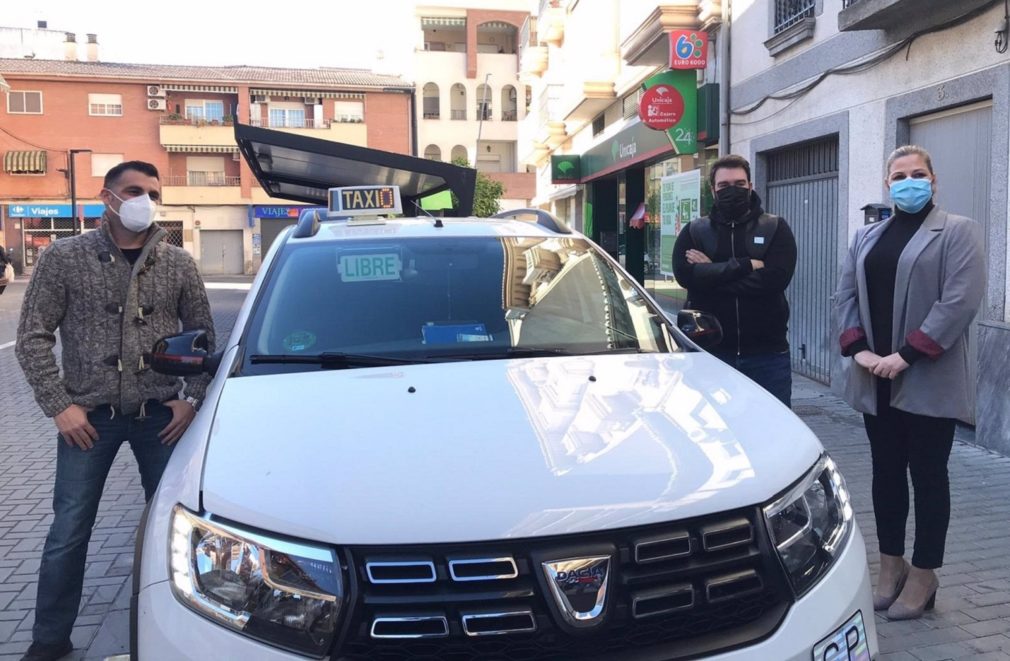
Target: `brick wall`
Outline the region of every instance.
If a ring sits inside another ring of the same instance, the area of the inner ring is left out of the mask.
[[[365,99],[365,122],[367,129],[367,147],[405,154],[411,154],[410,121],[410,95],[405,93],[367,93]]]
[[[47,153],[47,173],[43,175],[10,175],[0,171],[0,198],[7,200],[37,198],[69,198],[69,180],[58,170],[67,168],[67,151],[71,148],[89,148],[98,153],[122,153],[125,160],[144,160],[152,163],[162,171],[168,170],[168,156],[159,143],[159,119],[164,113],[148,110],[145,84],[91,81],[59,81],[25,78],[7,75],[12,90],[42,91],[42,115],[8,114],[6,101],[0,101],[0,124],[6,132],[0,132],[0,151],[45,149]],[[77,192],[80,199],[95,198],[101,189],[102,177],[92,177],[90,154],[83,153],[76,156]],[[121,117],[89,116],[88,93],[118,94],[122,95],[123,113]]]

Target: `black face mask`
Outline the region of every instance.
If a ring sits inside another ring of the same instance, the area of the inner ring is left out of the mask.
[[[724,218],[731,221],[736,221],[742,218],[750,210],[751,204],[751,189],[735,186],[730,186],[717,191],[715,197],[715,203]]]

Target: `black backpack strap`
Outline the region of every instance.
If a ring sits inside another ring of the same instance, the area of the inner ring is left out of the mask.
[[[763,260],[769,246],[778,228],[780,217],[767,213],[762,213],[757,220],[753,235],[748,242],[748,254],[753,259]]]
[[[695,248],[704,253],[711,258],[713,258],[717,249],[718,237],[713,226],[710,218],[706,216],[695,219],[689,223],[689,231]]]

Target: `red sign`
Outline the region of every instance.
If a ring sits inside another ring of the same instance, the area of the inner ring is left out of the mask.
[[[707,57],[709,40],[707,32],[700,30],[681,30],[669,32],[670,54],[669,65],[670,69],[705,69],[707,65]]]
[[[671,85],[661,84],[648,89],[643,95],[640,102],[639,115],[641,120],[647,127],[657,130],[666,130],[675,126],[685,114],[685,101],[680,92]]]

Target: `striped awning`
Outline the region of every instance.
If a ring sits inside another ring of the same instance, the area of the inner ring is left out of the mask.
[[[466,19],[463,17],[422,17],[421,22],[423,27],[466,27]]]
[[[166,90],[171,91],[199,92],[220,93],[238,93],[238,88],[234,86],[222,85],[213,85],[209,84],[205,85],[197,84],[178,84],[172,83],[162,84],[160,83],[157,85]]]
[[[250,94],[258,96],[285,97],[316,97],[336,99],[364,99],[364,93],[340,92],[302,89],[294,90],[266,89],[254,88],[250,90]]]
[[[35,151],[7,151],[4,156],[4,171],[8,173],[19,174],[43,174],[46,172],[47,160],[47,152],[43,150]]]
[[[167,152],[202,153],[230,153],[235,154],[239,151],[237,146],[209,145],[185,145],[172,144],[168,145],[163,145]]]

